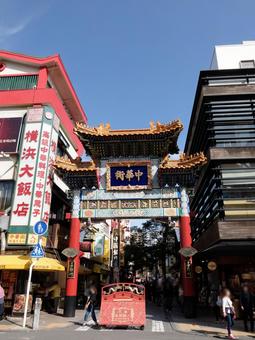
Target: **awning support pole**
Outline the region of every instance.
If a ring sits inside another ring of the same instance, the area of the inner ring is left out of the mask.
[[[21,327],[25,328],[26,326],[27,314],[29,299],[30,290],[31,284],[32,274],[33,268],[35,264],[35,262],[32,262],[29,269],[29,275],[27,285],[26,297],[25,304],[24,315],[23,322],[23,326]]]

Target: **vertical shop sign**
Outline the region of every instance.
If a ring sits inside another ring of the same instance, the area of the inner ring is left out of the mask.
[[[113,228],[113,262],[112,264],[114,269],[119,269],[119,231],[116,227],[114,230]]]
[[[34,192],[31,209],[32,209],[30,220],[30,225],[34,225],[38,221],[42,220],[48,223],[48,219],[45,219],[42,215],[42,208],[45,190],[46,179],[47,173],[49,153],[51,137],[51,125],[46,123],[42,123],[42,129],[39,148],[38,157],[37,167],[34,185]]]
[[[21,149],[18,173],[15,191],[14,195],[13,208],[11,215],[10,224],[12,226],[27,226],[29,222],[29,219],[31,207],[31,200],[33,196],[33,182],[35,177],[36,171],[37,158],[39,149],[39,145],[41,129],[41,123],[33,122],[30,116],[34,115],[33,114],[33,110],[29,110],[27,114],[27,122],[25,128],[23,140],[23,144]],[[41,109],[41,117],[42,113],[43,109]]]
[[[49,216],[51,200],[52,174],[52,165],[55,159],[57,148],[59,121],[53,110],[49,107],[41,108],[29,109],[27,115],[26,123],[20,157],[20,161],[14,197],[13,209],[11,214],[10,227],[8,237],[8,244],[36,244],[38,240],[38,236],[34,235],[31,231],[32,227],[37,221],[42,220],[49,223]],[[42,239],[43,244],[47,243],[44,236]],[[26,230],[19,228],[22,226],[27,228]]]
[[[56,123],[54,123],[54,127],[52,131],[51,141],[50,146],[49,154],[49,158],[46,176],[45,192],[44,197],[42,204],[42,220],[44,220],[48,224],[50,209],[52,195],[53,165],[55,160],[57,148],[58,136],[59,120],[56,115],[55,118]]]

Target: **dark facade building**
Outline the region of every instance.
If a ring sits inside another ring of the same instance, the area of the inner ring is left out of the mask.
[[[199,267],[198,272],[202,269],[209,273],[209,286],[210,284],[210,275],[214,277],[213,284],[225,285],[237,292],[244,281],[248,282],[251,286],[255,287],[255,149],[255,68],[241,69],[231,69],[202,71],[199,77],[189,129],[185,149],[187,155],[202,151],[208,159],[207,165],[203,169],[200,175],[194,191],[194,195],[191,205],[191,224],[193,245],[199,252],[195,260]],[[211,260],[213,271],[209,269]]]

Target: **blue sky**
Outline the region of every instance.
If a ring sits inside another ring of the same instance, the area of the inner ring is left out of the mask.
[[[185,141],[198,75],[200,70],[209,68],[214,44],[223,44],[238,43],[244,40],[255,40],[254,16],[255,8],[255,0],[117,0],[46,0],[42,1],[28,0],[24,1],[2,0],[0,16],[0,48],[37,56],[44,56],[59,53],[62,58],[91,125],[96,125],[102,122],[110,122],[113,128],[124,128],[147,127],[151,119],[166,122],[179,118],[184,122],[185,129],[180,138],[179,145],[182,150]]]

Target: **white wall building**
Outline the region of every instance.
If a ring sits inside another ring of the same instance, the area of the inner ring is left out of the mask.
[[[251,68],[255,68],[255,41],[244,41],[240,44],[228,45],[221,45],[215,46],[212,61],[209,69],[216,70],[228,69]]]

